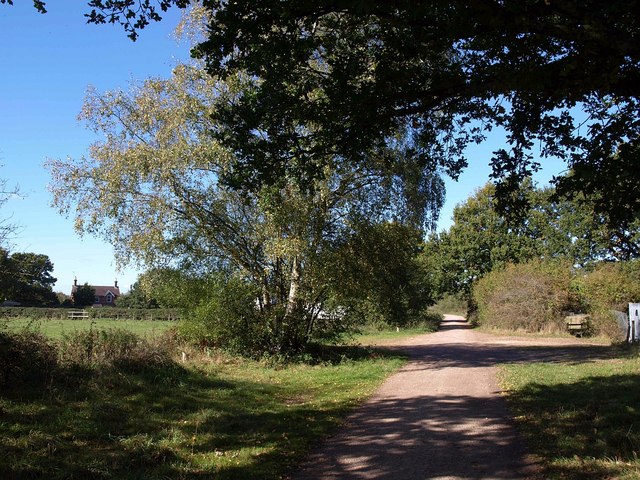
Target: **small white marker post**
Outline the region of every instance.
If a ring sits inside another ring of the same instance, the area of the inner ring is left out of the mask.
[[[629,303],[629,318],[628,343],[635,343],[640,342],[640,303]]]

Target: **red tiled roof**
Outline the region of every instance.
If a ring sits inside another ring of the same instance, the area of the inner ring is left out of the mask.
[[[111,286],[98,286],[90,285],[95,291],[95,296],[106,296],[109,291],[115,296],[120,296],[120,292],[119,287]],[[78,285],[73,285],[71,293],[75,293],[77,291]]]

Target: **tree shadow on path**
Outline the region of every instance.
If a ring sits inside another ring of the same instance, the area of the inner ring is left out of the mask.
[[[300,479],[511,479],[540,478],[539,468],[527,453],[525,446],[512,423],[510,413],[493,380],[485,393],[465,393],[464,384],[457,393],[452,393],[445,387],[449,378],[464,382],[477,375],[494,378],[494,367],[502,363],[565,362],[575,363],[610,358],[610,348],[575,344],[544,345],[547,339],[520,342],[473,332],[463,319],[446,320],[437,334],[423,336],[410,342],[415,344],[388,348],[408,354],[412,361],[399,373],[411,381],[423,382],[420,394],[407,397],[391,395],[375,396],[350,417],[342,430],[311,455],[303,468],[291,478]]]

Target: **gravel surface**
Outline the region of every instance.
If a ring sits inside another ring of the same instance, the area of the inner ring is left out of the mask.
[[[348,418],[342,429],[311,454],[303,467],[292,476],[292,480],[333,479],[439,479],[540,479],[540,469],[515,430],[505,401],[496,382],[497,365],[506,362],[557,361],[582,361],[606,356],[606,348],[590,345],[574,339],[501,337],[473,331],[462,317],[447,315],[438,332],[407,339],[395,347],[409,353],[411,361],[396,374],[389,378],[371,398]]]

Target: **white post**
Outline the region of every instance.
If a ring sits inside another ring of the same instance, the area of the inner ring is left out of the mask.
[[[628,341],[631,343],[640,342],[640,303],[629,303],[629,326]]]

